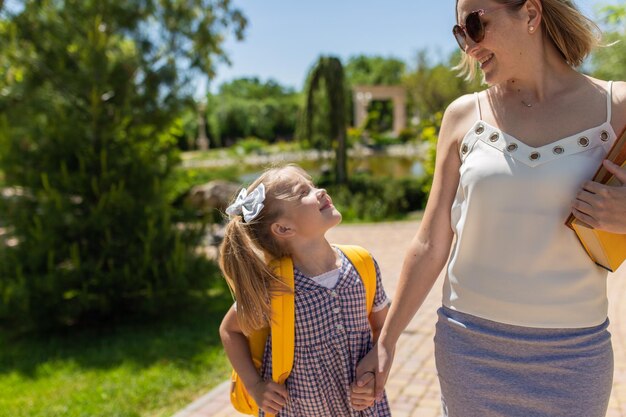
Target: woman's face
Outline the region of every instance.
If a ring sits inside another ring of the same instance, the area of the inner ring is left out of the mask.
[[[478,61],[486,82],[490,85],[496,84],[518,76],[524,69],[526,51],[525,46],[528,33],[528,27],[523,18],[524,8],[518,11],[514,11],[500,3],[490,0],[459,0],[457,4],[457,24],[465,28],[467,16],[471,13],[481,10],[479,18],[483,25],[484,37],[480,42],[476,42],[466,34],[465,39],[466,44],[464,52]]]

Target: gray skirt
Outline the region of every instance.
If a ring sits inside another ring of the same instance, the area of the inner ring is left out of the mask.
[[[442,307],[438,311],[435,339],[435,353],[436,365],[441,387],[443,415],[449,417],[605,417],[612,386],[613,370],[613,354],[610,334],[607,329],[608,320],[596,327],[573,329],[551,329],[514,326],[488,320]]]

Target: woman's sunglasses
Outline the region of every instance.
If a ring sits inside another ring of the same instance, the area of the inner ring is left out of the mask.
[[[464,25],[455,25],[452,32],[461,50],[465,51],[467,44],[467,36],[475,43],[479,43],[484,39],[485,33],[485,28],[481,18],[484,14],[509,7],[511,6],[507,4],[501,6],[492,8],[487,10],[485,9],[480,9],[473,11],[467,15]]]

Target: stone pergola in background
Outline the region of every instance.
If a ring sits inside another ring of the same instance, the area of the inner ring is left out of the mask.
[[[393,100],[393,134],[398,135],[406,126],[406,93],[404,87],[398,86],[389,86],[377,85],[375,86],[353,86],[354,118],[356,127],[362,126],[367,117],[367,110],[369,103],[373,100]]]

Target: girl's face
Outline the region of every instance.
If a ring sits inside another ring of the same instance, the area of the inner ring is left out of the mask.
[[[328,194],[325,189],[317,188],[310,179],[302,176],[294,185],[293,190],[294,198],[284,202],[284,217],[296,234],[302,237],[315,237],[322,236],[331,228],[340,223],[342,216],[334,206],[331,198]]]
[[[524,8],[516,12],[505,6],[492,0],[459,0],[457,4],[457,24],[465,30],[465,35],[460,43],[465,43],[463,51],[478,61],[486,82],[490,85],[496,84],[518,76],[519,72],[523,70],[526,52],[523,41],[528,37],[528,26],[522,17]],[[480,29],[482,39],[477,43],[467,32],[475,33],[478,25]],[[476,16],[481,21],[476,26]],[[471,30],[466,28],[471,25]]]

